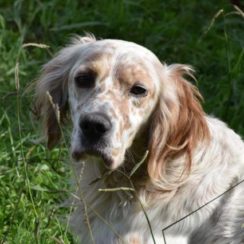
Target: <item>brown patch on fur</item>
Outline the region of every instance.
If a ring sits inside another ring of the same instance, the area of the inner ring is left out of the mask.
[[[153,96],[155,96],[155,91],[152,79],[152,77],[150,76],[146,66],[139,60],[128,61],[124,60],[124,63],[121,63],[117,64],[116,69],[114,75],[114,79],[118,82],[114,82],[119,84],[119,89],[122,91],[126,92],[125,96],[130,96],[129,92],[132,87],[136,84],[141,84],[145,86],[146,89],[147,87],[148,92],[147,96],[139,98],[133,99],[131,108],[132,110],[134,105],[137,109],[138,110],[141,106],[141,108],[146,104],[151,101]],[[129,107],[130,105],[127,101],[125,104],[124,100],[120,106],[120,111],[121,111],[125,114],[133,113],[133,110],[129,111]],[[125,118],[125,122],[124,129],[128,129],[130,127],[130,123],[128,119],[127,123]],[[144,108],[142,112],[145,112]]]
[[[175,67],[172,67],[172,80],[167,82],[172,82],[176,89],[178,101],[160,99],[154,113],[152,118],[153,120],[151,127],[151,132],[149,146],[148,172],[151,179],[160,179],[166,171],[167,164],[170,160],[182,155],[186,155],[186,161],[185,168],[182,174],[190,171],[192,162],[192,153],[198,142],[205,140],[209,140],[210,136],[208,127],[204,117],[204,112],[199,102],[202,98],[197,88],[184,79],[183,75],[191,75],[190,70],[185,66],[176,65]],[[163,111],[166,107],[168,111]]]
[[[111,154],[113,158],[117,157],[118,153],[119,155],[119,150],[117,149],[112,149],[112,150]]]
[[[142,244],[142,240],[141,235],[140,235],[136,233],[130,235],[128,239],[129,239],[128,242],[130,244]]]
[[[111,68],[109,65],[111,61],[110,60],[112,56],[111,54],[104,52],[106,53],[96,53],[91,56],[90,55],[87,61],[86,59],[87,66],[95,71],[98,75],[99,80],[102,81],[109,75],[110,69]]]
[[[131,123],[129,119],[129,117],[127,113],[125,113],[123,117],[123,125],[121,129],[123,130],[121,131],[126,131],[131,127]]]
[[[66,102],[65,104],[59,103],[55,103],[57,104],[57,108],[55,112],[55,107],[52,106],[54,105],[49,105],[48,108],[46,121],[46,125],[48,137],[48,143],[47,145],[49,149],[53,148],[61,138],[61,127],[60,129],[61,124],[63,124],[65,120],[67,115],[68,105]],[[54,101],[55,99],[56,94],[52,92],[52,97]],[[57,111],[58,112],[60,116],[58,119],[57,115]]]
[[[66,117],[68,108],[67,97],[67,79],[66,75],[61,73],[57,76],[57,69],[61,66],[59,66],[57,58],[48,63],[44,68],[42,75],[38,81],[36,91],[37,97],[35,105],[35,109],[38,114],[40,114],[43,119],[44,126],[48,139],[47,144],[49,149],[53,148],[60,138],[61,134],[60,123],[64,122]],[[56,73],[56,77],[51,74]],[[57,114],[59,114],[59,118],[57,118]]]
[[[115,78],[120,82],[118,83],[122,84],[128,88],[128,90],[136,83],[146,84],[144,85],[149,88],[150,92],[151,91],[153,87],[152,79],[149,75],[145,66],[145,65],[138,60],[136,63],[130,63],[132,64],[125,62],[124,64],[122,63],[117,66],[115,73]]]

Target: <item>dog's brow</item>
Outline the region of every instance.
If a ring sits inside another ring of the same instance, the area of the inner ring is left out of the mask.
[[[100,79],[104,79],[108,74],[111,67],[111,55],[104,53],[95,53],[95,54],[88,57],[82,62],[82,66],[79,68],[80,70],[89,69],[94,70],[100,78]]]
[[[152,85],[153,85],[151,81],[152,79],[149,73],[149,71],[145,65],[139,62],[138,63],[126,64],[126,63],[118,65],[116,68],[116,70],[114,72],[115,79],[116,79],[120,82],[130,87],[137,83],[143,84],[145,87],[150,88],[151,91],[152,89]]]

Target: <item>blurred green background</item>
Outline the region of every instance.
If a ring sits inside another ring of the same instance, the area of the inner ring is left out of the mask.
[[[29,88],[39,73],[41,66],[51,58],[53,54],[68,42],[72,34],[83,35],[85,31],[93,33],[97,38],[108,38],[129,40],[145,46],[154,52],[163,61],[169,64],[174,63],[183,63],[190,64],[196,68],[197,85],[204,97],[205,101],[203,105],[207,113],[220,118],[241,135],[244,135],[244,15],[242,11],[236,8],[227,0],[184,0],[180,1],[140,0],[135,1],[131,0],[85,0],[81,1],[61,0],[51,0],[47,1],[35,0],[15,1],[1,0],[0,5],[0,158],[0,243],[74,243],[61,219],[64,213],[69,213],[70,209],[59,207],[63,199],[67,198],[68,181],[70,173],[68,165],[68,150],[64,143],[50,152],[46,150],[45,143],[40,143],[39,127],[31,112],[33,97],[33,92],[29,92]]]

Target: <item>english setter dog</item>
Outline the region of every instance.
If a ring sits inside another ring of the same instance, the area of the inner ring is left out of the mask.
[[[61,136],[61,127],[69,111],[73,126],[70,154],[73,162],[76,193],[74,198],[76,209],[70,218],[70,226],[74,233],[79,236],[81,243],[112,244],[148,244],[152,243],[167,244],[237,244],[244,243],[244,183],[232,188],[244,179],[244,144],[241,138],[221,121],[205,114],[200,104],[201,96],[196,88],[186,78],[194,79],[193,70],[190,66],[179,64],[165,65],[149,50],[135,43],[119,40],[97,40],[92,36],[78,37],[68,46],[63,49],[50,61],[44,66],[36,87],[37,99],[36,106],[43,118],[49,148],[55,146]]]

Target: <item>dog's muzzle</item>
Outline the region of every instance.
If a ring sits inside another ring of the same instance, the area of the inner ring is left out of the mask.
[[[85,157],[90,155],[95,156],[102,158],[106,166],[109,167],[112,165],[112,159],[107,147],[108,147],[109,137],[110,133],[112,129],[112,124],[109,118],[105,114],[101,113],[93,113],[87,114],[82,116],[79,123],[80,131],[80,139],[81,143],[72,153],[72,157],[77,161]]]

